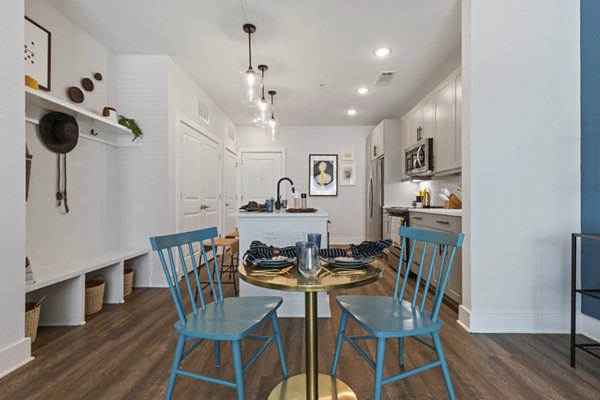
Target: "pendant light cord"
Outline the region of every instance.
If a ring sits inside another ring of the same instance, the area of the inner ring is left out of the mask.
[[[249,53],[249,69],[252,69],[251,54],[251,34],[249,31],[248,35]]]

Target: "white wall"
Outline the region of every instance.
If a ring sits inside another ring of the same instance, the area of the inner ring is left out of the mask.
[[[471,290],[460,310],[459,319],[473,331],[518,332],[567,332],[569,325],[569,291],[570,233],[580,230],[580,120],[579,11],[578,2],[567,0],[548,1],[544,0],[500,0],[484,2],[465,0],[463,4],[463,167],[463,227],[466,237],[463,259],[463,271]]]
[[[2,258],[0,265],[0,377],[30,360],[30,339],[24,337],[24,305],[25,301],[24,288],[25,277],[24,270],[25,248],[25,149],[24,102],[23,83],[24,69],[22,60],[24,27],[23,20],[23,4],[21,0],[5,0],[0,3],[0,85],[0,135],[2,142],[0,149],[0,184],[2,195],[0,218],[2,225],[0,232],[0,251]]]
[[[116,62],[119,109],[128,115],[134,116],[144,134],[142,147],[119,148],[118,167],[120,172],[118,189],[119,223],[119,239],[122,244],[137,247],[149,247],[149,236],[171,233],[175,231],[175,223],[173,207],[169,190],[169,178],[174,172],[169,169],[168,78],[169,60],[167,56],[118,56]],[[153,258],[150,286],[162,286],[166,284],[158,258]]]
[[[206,94],[179,66],[170,59],[169,66],[169,110],[170,130],[176,133],[177,123],[176,118],[177,114],[191,120],[209,133],[223,140],[224,146],[232,150],[236,150],[236,140],[230,140],[227,135],[229,127],[235,131],[235,125],[230,119]],[[197,113],[197,105],[199,99],[209,106],[209,123],[207,123],[200,118]]]
[[[29,198],[27,204],[27,252],[35,272],[36,267],[57,263],[80,255],[95,253],[117,246],[116,208],[117,178],[116,148],[80,137],[77,147],[67,155],[68,198],[70,213],[65,215],[63,209],[56,206],[56,154],[46,149],[38,138],[38,126],[29,122],[26,126],[27,143],[33,158]],[[72,85],[80,86],[81,77],[91,77],[95,71],[103,74],[103,82],[94,81],[95,89],[91,92],[83,92],[87,99],[78,106],[100,115],[105,104],[114,106],[115,90],[116,82],[113,69],[114,54],[43,0],[26,0],[25,5],[25,14],[52,33],[51,81],[51,95],[73,104],[67,96],[67,88]],[[30,106],[27,114],[37,120],[47,112]]]
[[[338,197],[308,197],[308,206],[321,208],[329,213],[329,218],[332,222],[330,226],[331,243],[358,243],[365,239],[366,181],[365,172],[366,138],[374,128],[373,126],[283,126],[280,139],[276,143],[268,140],[264,130],[254,127],[237,127],[239,148],[248,147],[286,147],[286,175],[294,181],[296,190],[302,193],[308,193],[308,166],[309,154],[339,154],[343,149],[350,148],[355,150],[356,176],[356,186],[338,186]],[[292,198],[289,189],[289,185],[285,185],[288,200]],[[273,196],[276,196],[276,187],[273,187]]]
[[[78,106],[100,115],[104,106],[114,106],[116,102],[116,92],[114,72],[114,54],[73,22],[62,15],[44,0],[25,0],[25,15],[51,32],[51,89],[50,93],[53,97],[70,102],[67,91],[69,87],[76,86],[83,90],[85,98]],[[86,77],[91,78],[95,86],[93,92],[87,92],[81,88],[81,79]],[[102,81],[97,81],[92,77],[95,72],[99,72],[104,76]]]

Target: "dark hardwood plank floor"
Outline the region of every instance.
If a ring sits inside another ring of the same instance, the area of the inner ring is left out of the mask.
[[[0,380],[0,398],[13,400],[60,399],[163,399],[176,341],[172,326],[177,318],[168,289],[135,289],[122,305],[106,305],[100,313],[90,317],[83,327],[40,328],[33,350],[34,361]],[[495,334],[469,334],[458,326],[456,312],[444,304],[441,315],[445,325],[441,333],[457,397],[463,399],[600,399],[600,360],[579,351],[577,370],[569,367],[569,335]],[[394,273],[390,268],[382,280],[369,286],[330,294],[333,315],[332,319],[319,319],[320,372],[329,372],[340,315],[334,301],[335,295],[344,293],[389,295],[393,289]],[[383,399],[447,399],[441,371],[437,368],[400,381],[384,386]],[[282,378],[276,347],[272,345],[265,353],[245,374],[247,399],[266,399],[271,390]],[[352,387],[360,399],[372,399],[373,371],[346,343],[343,348],[338,376]],[[281,325],[289,371],[292,375],[304,372],[303,319],[282,318]],[[179,378],[175,387],[174,399],[236,399],[235,390],[186,378]],[[189,368],[233,380],[233,372],[230,347],[222,346],[222,366],[215,369],[213,346],[205,346],[184,362]],[[406,367],[410,368],[433,358],[431,351],[409,340],[406,344]],[[386,363],[386,375],[397,371],[397,343],[393,341],[388,344]],[[249,341],[243,346],[246,359],[258,346]],[[369,344],[366,350],[373,356],[375,345]],[[224,288],[230,292],[234,289],[229,285]]]

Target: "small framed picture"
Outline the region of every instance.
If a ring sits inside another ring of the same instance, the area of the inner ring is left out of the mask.
[[[356,186],[356,163],[340,163],[340,186]]]
[[[337,166],[338,154],[311,154],[309,157],[309,196],[337,196],[338,179],[337,178]]]
[[[354,161],[354,149],[343,149],[341,153],[340,159],[343,161]]]
[[[51,91],[51,33],[47,30],[29,18],[25,16],[25,36],[24,51],[25,73],[35,79],[38,83],[40,89],[47,91]]]

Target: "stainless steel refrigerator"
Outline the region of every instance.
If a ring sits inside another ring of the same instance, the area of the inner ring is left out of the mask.
[[[370,241],[379,240],[383,239],[383,234],[382,230],[383,224],[383,206],[384,184],[383,168],[384,158],[382,157],[370,162],[367,173],[368,178],[367,185],[367,204],[366,227],[366,239]]]

